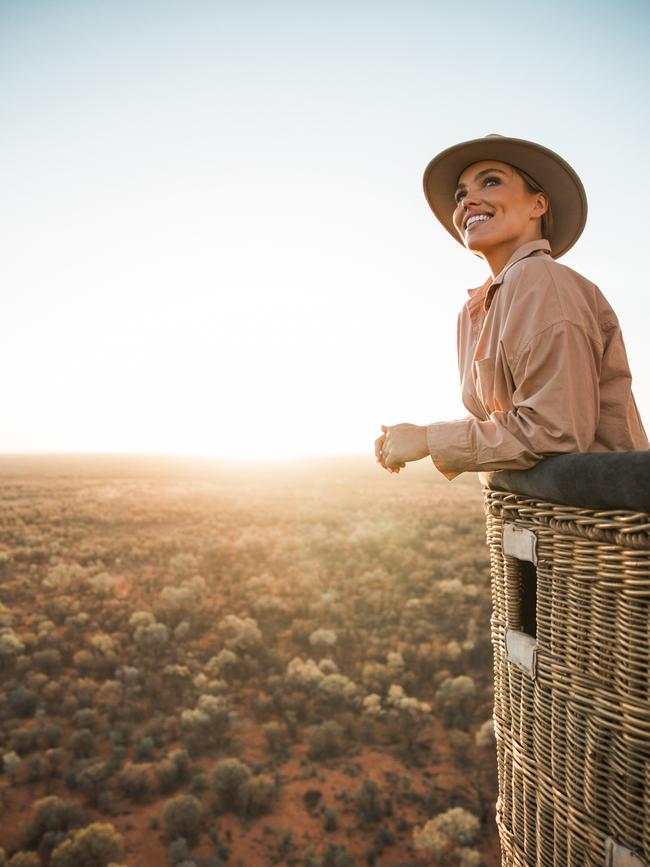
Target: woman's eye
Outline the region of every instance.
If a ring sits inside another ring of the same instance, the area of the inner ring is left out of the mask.
[[[463,197],[464,199],[465,193],[460,191],[456,193],[455,197],[455,201],[457,205],[461,204]]]
[[[496,184],[498,185],[500,182],[499,178],[493,176],[489,176],[485,178],[484,185],[485,186]]]

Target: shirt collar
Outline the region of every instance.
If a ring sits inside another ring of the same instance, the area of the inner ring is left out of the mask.
[[[515,251],[502,270],[496,276],[492,282],[491,287],[495,289],[500,286],[508,270],[517,262],[538,252],[550,254],[551,250],[548,240],[544,239],[538,239],[522,245]]]
[[[523,259],[536,254],[551,254],[550,243],[545,239],[538,239],[522,245],[514,252],[504,267],[494,278],[490,278],[480,287],[468,290],[470,313],[474,313],[481,305],[486,312],[489,308],[494,294],[503,281],[508,270],[515,264]]]

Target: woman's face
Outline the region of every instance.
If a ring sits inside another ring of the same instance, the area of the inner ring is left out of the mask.
[[[522,177],[508,164],[491,160],[473,163],[460,175],[455,196],[456,206],[453,216],[453,222],[467,248],[488,261],[494,274],[504,266],[514,251],[523,244],[541,237],[541,217],[548,207],[546,194],[529,192]]]

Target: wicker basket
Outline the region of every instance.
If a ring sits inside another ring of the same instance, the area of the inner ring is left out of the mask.
[[[487,536],[491,554],[493,607],[492,628],[495,675],[495,718],[499,780],[497,815],[504,867],[648,867],[650,860],[650,515],[628,511],[599,511],[552,504],[517,494],[486,489]]]

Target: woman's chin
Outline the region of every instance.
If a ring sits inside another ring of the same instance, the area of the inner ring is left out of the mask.
[[[482,255],[483,253],[490,245],[482,242],[480,238],[475,238],[470,235],[463,238],[465,248],[476,255]]]

